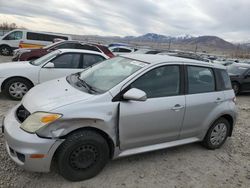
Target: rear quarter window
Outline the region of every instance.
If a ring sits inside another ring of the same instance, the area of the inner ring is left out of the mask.
[[[229,76],[226,70],[220,69],[216,69],[216,73],[217,87],[218,90],[231,90],[232,88],[231,81]]]
[[[211,68],[205,67],[193,66],[189,65],[188,67],[187,65],[188,81],[188,94],[192,94],[203,93],[211,92],[215,91],[215,80],[213,71]]]

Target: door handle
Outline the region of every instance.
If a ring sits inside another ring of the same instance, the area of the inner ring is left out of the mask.
[[[175,106],[171,108],[171,109],[175,111],[179,111],[180,109],[184,108],[184,106],[179,104],[176,104]]]
[[[215,101],[215,103],[221,103],[222,101],[222,100],[219,96]]]

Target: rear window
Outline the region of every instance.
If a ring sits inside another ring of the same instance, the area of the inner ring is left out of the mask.
[[[188,75],[188,93],[190,94],[203,93],[207,92],[211,92],[215,91],[215,80],[213,72],[211,68],[194,66],[189,66],[187,67]]]
[[[216,71],[217,79],[217,89],[221,91],[222,90],[228,90],[232,89],[231,81],[229,76],[226,70],[217,69]]]
[[[131,50],[123,48],[119,48],[119,52],[131,52]]]

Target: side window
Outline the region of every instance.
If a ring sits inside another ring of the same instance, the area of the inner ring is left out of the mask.
[[[187,66],[188,76],[188,93],[191,94],[199,93],[210,92],[215,91],[215,81],[213,72],[211,68],[194,66]]]
[[[104,60],[104,57],[98,55],[88,54],[84,54],[83,57],[83,68],[86,68],[95,64]]]
[[[11,33],[6,36],[3,40],[21,40],[23,36],[23,32],[21,31],[15,31]]]
[[[143,90],[147,95],[148,98],[164,97],[169,96],[178,95],[180,92],[180,71],[179,66],[175,65],[167,65],[169,66],[164,66],[156,68],[146,73],[131,84],[131,88],[135,88]]]
[[[58,45],[54,48],[59,49],[67,49],[65,48],[70,49],[75,49],[75,45],[77,44],[73,43],[64,43],[59,45]]]
[[[77,48],[78,49],[82,49],[87,50],[100,52],[100,50],[96,47],[91,45],[85,44],[76,44]]]
[[[81,54],[75,53],[66,53],[68,54],[63,54],[57,57],[53,60],[52,61],[54,64],[55,68],[63,68],[74,69],[79,68],[79,63]]]
[[[218,77],[217,80],[217,84],[218,90],[227,90],[232,89],[231,81],[229,76],[226,70],[217,69],[217,73]]]
[[[131,52],[131,50],[123,48],[119,48],[119,52]]]
[[[119,52],[119,48],[115,48],[111,51],[115,52]]]

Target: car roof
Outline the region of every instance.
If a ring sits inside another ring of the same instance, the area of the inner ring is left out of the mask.
[[[211,67],[215,68],[226,69],[225,66],[219,64],[215,64],[202,61],[195,60],[186,58],[172,56],[166,55],[161,55],[155,54],[157,55],[147,54],[138,54],[131,53],[127,54],[119,55],[122,57],[128,58],[144,62],[151,64],[165,63],[168,62],[181,62],[185,64],[201,65],[204,66]]]
[[[232,65],[239,67],[241,67],[250,68],[250,64],[244,63],[235,63]]]
[[[103,53],[102,53],[95,51],[90,50],[76,49],[59,49],[60,52],[64,53],[71,52],[86,53],[99,55],[104,56],[107,58],[107,56]]]

